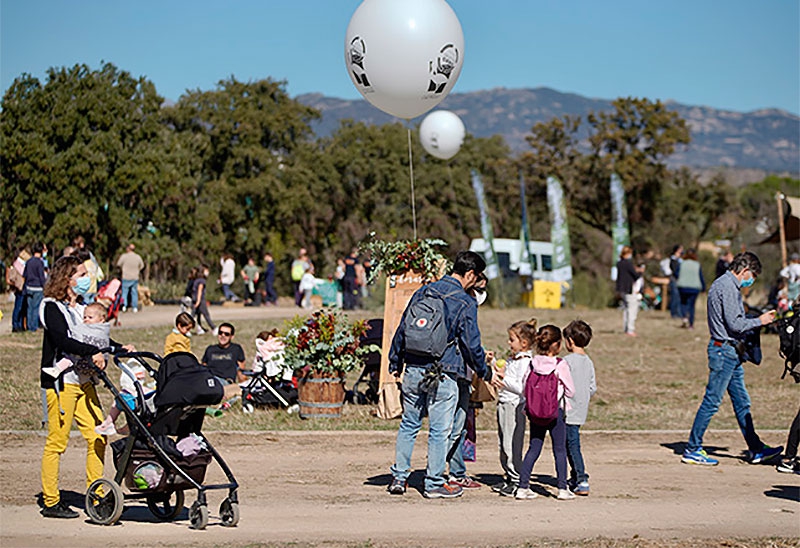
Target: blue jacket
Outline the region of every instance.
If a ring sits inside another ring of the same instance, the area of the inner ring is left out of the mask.
[[[404,319],[410,305],[423,297],[423,290],[431,291],[444,296],[445,318],[450,340],[457,342],[448,346],[440,362],[445,372],[461,377],[466,377],[467,373],[466,366],[470,367],[479,377],[490,380],[493,372],[486,364],[485,353],[482,346],[477,319],[477,302],[463,288],[458,280],[451,276],[446,276],[415,292],[404,312],[403,317],[393,338],[389,356],[389,372],[402,371],[402,363],[410,366],[425,367],[433,365],[428,359],[413,355],[405,355]]]

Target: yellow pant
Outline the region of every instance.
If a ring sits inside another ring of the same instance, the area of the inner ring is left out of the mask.
[[[66,384],[60,392],[60,405],[64,412],[63,416],[59,410],[59,399],[54,389],[47,389],[48,433],[42,459],[41,475],[44,504],[50,507],[60,502],[58,482],[60,458],[67,447],[73,417],[87,444],[86,471],[87,488],[94,481],[103,477],[103,463],[106,444],[106,437],[95,433],[94,428],[103,421],[102,411],[94,385],[90,382],[82,385]]]

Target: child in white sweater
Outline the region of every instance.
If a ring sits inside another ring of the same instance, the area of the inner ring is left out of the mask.
[[[568,399],[570,407],[566,412],[566,432],[567,454],[570,470],[570,478],[569,483],[572,490],[577,495],[588,496],[590,490],[588,480],[589,476],[586,472],[580,444],[580,428],[586,421],[590,399],[597,389],[593,362],[586,353],[585,348],[592,339],[592,328],[585,322],[581,320],[575,320],[566,326],[563,331],[566,349],[570,353],[564,359],[568,363],[573,380],[575,389],[574,395]]]
[[[527,422],[525,413],[524,386],[531,361],[538,320],[533,319],[527,322],[519,320],[508,328],[508,343],[512,358],[505,364],[503,381],[505,386],[498,392],[497,417],[500,457],[500,462],[505,474],[503,482],[492,487],[503,496],[514,496],[519,483],[525,432]]]

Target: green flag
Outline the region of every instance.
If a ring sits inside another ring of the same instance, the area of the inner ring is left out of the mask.
[[[563,198],[563,191],[560,181],[554,177],[547,177],[547,194],[551,225],[551,241],[553,245],[552,270],[552,281],[564,282],[572,280],[571,255],[570,241],[565,202]]]
[[[485,271],[486,275],[489,280],[499,277],[499,268],[496,255],[494,251],[492,223],[489,217],[484,190],[483,184],[479,174],[476,170],[471,170],[471,176],[473,189],[475,193],[478,204],[480,214],[482,235],[485,243],[484,257],[487,265]]]

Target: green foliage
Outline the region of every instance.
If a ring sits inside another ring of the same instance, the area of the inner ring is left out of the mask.
[[[390,275],[401,274],[410,270],[419,273],[427,280],[435,279],[442,271],[447,271],[447,259],[435,248],[447,246],[446,241],[435,239],[387,241],[376,239],[372,232],[369,239],[360,245],[359,249],[370,257],[372,267],[367,283],[372,283],[378,275],[383,274]]]

